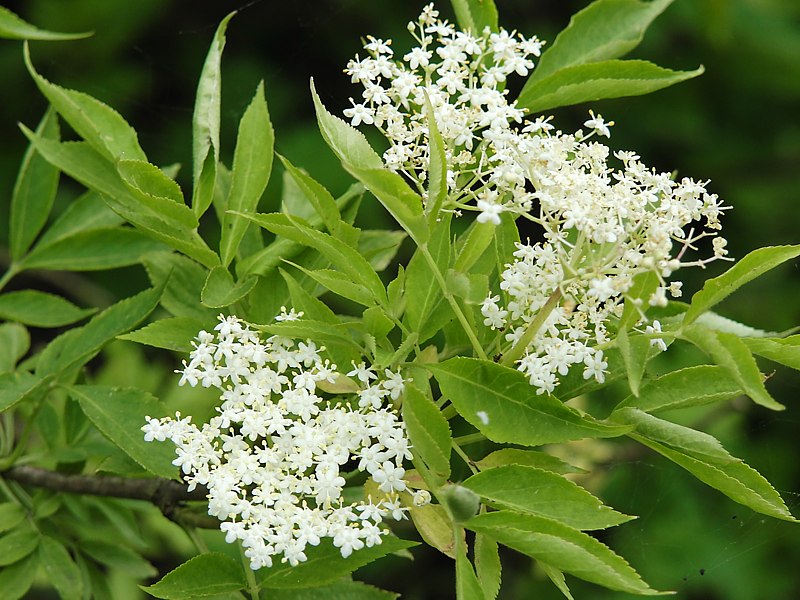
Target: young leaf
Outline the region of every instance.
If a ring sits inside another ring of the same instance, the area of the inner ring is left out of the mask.
[[[218,266],[209,272],[201,293],[201,300],[204,306],[212,308],[220,308],[228,306],[242,299],[252,290],[256,283],[257,276],[250,276],[235,282],[226,267]]]
[[[483,30],[487,27],[495,33],[498,29],[498,12],[493,0],[451,0],[451,1],[460,29],[469,31],[478,36],[482,34]]]
[[[17,323],[4,323],[0,325],[0,374],[13,371],[17,361],[27,353],[30,347],[30,335],[25,327]]]
[[[24,155],[13,191],[10,210],[9,249],[12,260],[19,260],[29,248],[44,225],[51,210],[56,194],[59,178],[59,170],[54,167],[35,151],[34,144],[30,144]],[[54,110],[48,109],[36,130],[36,136],[48,139],[59,140],[60,136],[57,116]]]
[[[121,339],[131,341],[150,346],[186,353],[193,351],[192,342],[200,330],[209,328],[209,321],[200,320],[189,317],[174,317],[159,320],[149,324],[142,328],[117,337]]]
[[[468,529],[491,536],[500,543],[584,580],[615,590],[644,595],[654,595],[659,593],[648,586],[628,563],[606,546],[589,535],[549,519],[502,510],[478,515],[465,524]]]
[[[746,338],[742,340],[751,352],[794,369],[800,370],[800,335],[795,335],[785,338]]]
[[[4,7],[0,7],[0,39],[27,40],[58,41],[80,39],[91,36],[93,32],[73,33],[63,33],[50,31],[41,29],[25,21],[8,9]],[[1,585],[0,589],[5,589]]]
[[[672,71],[643,60],[607,60],[598,62],[569,66],[535,82],[526,84],[519,96],[517,105],[533,113],[540,112],[554,108],[604,99],[646,94],[698,76],[705,70],[701,67],[693,71]]]
[[[763,247],[753,251],[737,262],[727,271],[718,277],[707,280],[701,290],[693,295],[689,309],[684,315],[683,327],[688,326],[703,313],[724,299],[745,284],[786,261],[793,259],[800,255],[800,245],[788,246]]]
[[[748,396],[757,404],[773,410],[785,410],[784,406],[773,399],[764,385],[764,379],[755,360],[746,344],[737,335],[706,329],[696,325],[684,331],[682,336],[711,357],[718,365],[722,366]]]
[[[517,448],[505,448],[495,451],[475,463],[481,471],[507,465],[519,465],[533,467],[560,474],[585,472],[584,470],[569,464],[556,457],[541,451],[516,449]]]
[[[743,394],[741,387],[725,368],[715,365],[701,365],[673,371],[647,383],[641,390],[638,397],[629,396],[618,405],[615,411],[628,407],[634,407],[646,412],[654,412],[709,404],[724,401]]]
[[[39,558],[49,581],[63,599],[81,598],[83,591],[83,583],[79,568],[63,544],[51,537],[45,536],[41,539],[38,549]]]
[[[225,43],[225,32],[229,21],[237,13],[231,12],[220,22],[210,47],[199,79],[192,123],[193,127],[193,179],[194,187],[192,201],[193,210],[198,217],[204,213],[210,205],[216,177],[216,164],[219,159],[219,144],[221,97],[221,57]]]
[[[234,559],[224,554],[214,552],[202,554],[191,559],[165,575],[160,581],[153,585],[141,588],[155,598],[173,600],[189,600],[195,598],[209,597],[237,591],[245,587],[246,583],[241,565]]]
[[[427,466],[435,480],[436,487],[443,485],[447,480],[450,474],[450,455],[452,439],[448,422],[431,399],[412,385],[407,384],[403,398],[402,412],[404,421],[412,446],[415,450],[415,456],[421,459]]]
[[[306,547],[307,560],[293,567],[286,563],[276,563],[272,567],[260,569],[256,574],[258,581],[262,588],[270,589],[292,589],[323,585],[334,582],[361,567],[389,554],[415,546],[417,542],[403,540],[391,535],[385,535],[381,544],[354,551],[348,558],[343,558],[339,549],[334,547],[330,541],[326,540],[316,547]]]
[[[489,504],[519,512],[533,514],[549,518],[579,530],[590,530],[603,529],[626,522],[634,518],[611,509],[590,493],[564,477],[552,472],[532,467],[517,465],[509,465],[483,471],[467,479],[462,485],[472,490],[484,498]]]
[[[176,182],[168,177],[158,167],[144,161],[134,160],[121,160],[116,163],[117,171],[128,190],[141,204],[157,215],[168,224],[180,229],[195,229],[199,225],[197,218],[189,207],[185,204],[182,191]]]
[[[456,555],[456,600],[486,600],[482,588],[473,568],[466,554],[465,544],[461,544]]]
[[[535,82],[563,68],[574,65],[618,58],[638,46],[651,22],[669,6],[673,0],[657,0],[646,2],[635,0],[597,0],[579,12],[573,15],[568,26],[560,32],[551,46],[547,47],[535,68],[529,82]]]
[[[84,231],[45,246],[38,246],[19,263],[22,269],[38,269],[80,271],[108,270],[138,263],[143,255],[165,249],[164,245],[130,228],[115,228]]]
[[[434,374],[441,387],[443,395],[448,397],[462,416],[492,441],[532,446],[586,438],[619,436],[630,430],[629,427],[604,424],[582,416],[563,404],[553,396],[537,394],[524,375],[516,370],[485,360],[457,357],[437,365],[426,365]]]
[[[0,294],[0,318],[38,327],[58,327],[76,322],[93,313],[95,309],[81,309],[62,297],[55,295],[35,290],[23,290]]]
[[[481,534],[476,534],[474,544],[474,560],[476,573],[485,597],[488,600],[494,600],[497,596],[500,589],[502,568],[499,555],[499,551],[497,542],[488,536]]]
[[[263,80],[258,86],[255,95],[240,121],[236,147],[234,155],[231,184],[226,203],[227,210],[248,213],[255,212],[259,201],[268,183],[272,169],[274,134],[264,94]],[[249,223],[240,216],[226,212],[222,219],[222,235],[220,245],[220,252],[223,266],[227,267],[233,259]]]
[[[38,74],[32,64],[27,44],[24,49],[25,63],[31,76],[42,93],[50,102],[53,107],[64,119],[90,146],[107,160],[130,159],[146,161],[146,156],[140,146],[136,132],[113,108],[84,93],[63,88],[48,81]]]
[[[45,377],[51,375],[56,376],[89,360],[106,344],[117,336],[130,331],[145,319],[157,307],[163,288],[159,287],[147,290],[117,303],[97,315],[87,324],[79,328],[74,328],[56,338],[45,347],[39,358],[36,371],[38,375]]]
[[[145,442],[141,428],[146,422],[144,417],[149,416],[156,418],[166,415],[166,409],[155,397],[141,390],[90,385],[76,385],[67,388],[68,394],[79,403],[84,413],[107,438],[145,469],[154,475],[167,478],[177,478],[177,468],[171,464],[174,457],[174,447],[170,444]]]

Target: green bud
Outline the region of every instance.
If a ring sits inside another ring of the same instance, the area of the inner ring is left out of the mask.
[[[441,496],[453,519],[457,523],[466,521],[475,515],[478,511],[480,504],[480,496],[471,490],[460,485],[454,484],[442,489]]]

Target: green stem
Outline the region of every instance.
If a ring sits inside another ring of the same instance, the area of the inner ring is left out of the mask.
[[[0,280],[0,290],[2,290],[7,284],[18,272],[14,264],[12,263],[7,270]]]
[[[477,433],[469,434],[457,437],[452,440],[460,446],[468,445],[474,443],[485,441],[487,439],[485,435],[479,432]]]
[[[432,271],[434,276],[442,291],[444,297],[450,305],[468,337],[477,356],[483,360],[487,360],[487,356],[469,322],[455,299],[449,291],[445,280],[429,251],[426,244],[421,244],[419,249]]]
[[[475,465],[475,464],[470,458],[463,450],[455,440],[452,440],[452,447],[454,451],[459,455],[466,464],[473,474],[477,474],[478,470]]]
[[[240,540],[238,544],[239,546],[240,554],[247,583],[247,590],[252,600],[259,600],[260,594],[258,585],[253,571],[250,567],[249,561],[245,555],[244,550]]]
[[[521,358],[523,354],[537,333],[538,333],[553,310],[558,304],[562,296],[561,289],[556,289],[547,300],[516,344],[504,355],[501,364],[508,366],[512,365]]]
[[[196,528],[192,526],[188,526],[184,525],[183,528],[192,543],[195,547],[198,553],[203,554],[209,552],[209,549],[204,540],[200,536]]]

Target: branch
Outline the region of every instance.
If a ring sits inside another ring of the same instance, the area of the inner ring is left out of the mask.
[[[181,505],[188,501],[203,501],[207,499],[207,488],[199,486],[190,492],[185,484],[164,478],[130,478],[111,476],[69,475],[31,466],[16,466],[0,474],[3,479],[41,488],[84,495],[92,495],[141,500],[147,501],[158,507],[164,516],[180,524],[206,528],[218,528],[219,520],[188,510]]]

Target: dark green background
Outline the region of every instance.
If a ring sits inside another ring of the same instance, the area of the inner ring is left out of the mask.
[[[732,256],[740,257],[758,246],[799,242],[800,216],[800,3],[792,0],[677,0],[653,26],[634,55],[677,70],[706,66],[704,76],[649,96],[600,102],[592,107],[617,123],[610,144],[615,149],[635,149],[653,167],[712,182],[708,188],[734,207],[723,221]],[[699,600],[800,599],[800,528],[752,513],[712,491],[675,466],[636,447],[610,443],[576,450],[608,462],[587,484],[618,509],[642,517],[603,536],[656,588],[678,590],[678,598]],[[189,163],[193,94],[205,53],[218,21],[242,1],[84,0],[30,0],[2,3],[38,26],[63,31],[95,30],[93,38],[73,42],[31,45],[34,64],[49,80],[87,92],[114,106],[138,129],[143,147],[154,163]],[[366,34],[394,38],[397,51],[407,46],[404,24],[418,14],[422,1],[259,1],[246,6],[230,24],[223,65],[223,155],[229,163],[235,139],[235,127],[259,80],[263,78],[276,132],[276,149],[338,193],[350,184],[317,133],[308,88],[311,76],[329,109],[339,112],[358,91],[341,71]],[[722,439],[731,452],[746,459],[776,486],[796,515],[800,514],[799,421],[800,384],[797,374],[779,367],[767,386],[789,409],[777,415],[742,401],[716,413],[681,416],[687,424],[702,418],[704,428]],[[46,106],[23,68],[20,43],[0,41],[0,225],[0,238],[5,242],[8,202],[25,141],[15,123],[35,126]],[[780,331],[800,322],[800,279],[797,264],[789,264],[753,283],[720,307],[721,314],[767,329]],[[361,571],[362,577],[412,598],[451,598],[453,564],[430,549],[420,549],[413,563],[399,557]],[[502,25],[549,41],[587,1],[498,0]],[[500,598],[544,600],[560,596],[525,559],[504,553],[506,575]],[[143,270],[133,268],[86,278],[98,298],[121,297],[146,284]],[[568,579],[576,598],[616,599],[630,597]],[[588,106],[557,111],[557,123],[566,130],[580,126]],[[724,266],[716,262],[704,273],[680,273],[690,293],[703,277],[718,274]],[[55,210],[62,210],[80,189],[64,178]],[[385,219],[376,205],[364,202],[361,218],[376,224]],[[280,178],[274,176],[261,210],[276,206]],[[157,564],[170,565],[176,559],[153,554]],[[677,347],[671,354],[677,363],[687,359]],[[37,285],[23,276],[15,286]]]

